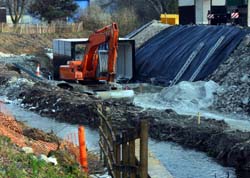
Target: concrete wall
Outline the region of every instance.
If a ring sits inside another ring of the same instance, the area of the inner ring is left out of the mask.
[[[225,6],[226,4],[226,0],[212,0],[212,6]]]
[[[196,0],[196,24],[208,24],[207,15],[208,10],[211,10],[211,0]]]
[[[208,10],[211,10],[211,0],[204,0],[203,5],[203,24],[208,24],[207,16]]]
[[[190,6],[194,5],[194,1],[196,0],[179,0],[179,6]]]
[[[196,0],[195,7],[195,12],[196,20],[196,24],[203,24],[203,0]]]

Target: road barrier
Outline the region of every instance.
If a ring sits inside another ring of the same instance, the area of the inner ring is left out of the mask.
[[[101,149],[101,159],[108,168],[111,175],[115,178],[126,178],[128,177],[133,178],[137,177],[142,178],[148,178],[148,122],[144,120],[141,121],[139,126],[135,128],[124,129],[118,132],[111,126],[111,121],[106,118],[99,110],[98,112],[101,117],[100,126],[99,128],[100,138],[99,144]],[[136,138],[140,140],[140,146],[139,150],[140,156],[139,160],[136,158],[135,153],[136,148],[135,143]]]

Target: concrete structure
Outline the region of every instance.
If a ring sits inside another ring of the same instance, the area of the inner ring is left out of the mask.
[[[59,71],[59,66],[67,64],[67,61],[72,60],[82,60],[84,53],[83,49],[88,42],[88,38],[80,38],[78,39],[54,39],[53,42],[53,55],[54,73],[54,77],[56,80],[59,76],[58,77]],[[119,38],[118,47],[119,45],[118,52],[118,56],[116,70],[116,79],[118,80],[122,80],[126,81],[130,80],[134,77],[135,59],[135,41],[131,39],[121,38]]]
[[[182,24],[208,24],[207,15],[207,14],[209,10],[214,14],[216,14],[216,17],[220,19],[218,23],[225,23],[230,22],[230,15],[233,10],[238,9],[239,9],[240,15],[240,25],[247,26],[245,25],[250,25],[250,7],[248,7],[248,3],[250,6],[250,0],[179,0],[179,4],[180,22]],[[217,25],[217,22],[213,22],[216,23]]]

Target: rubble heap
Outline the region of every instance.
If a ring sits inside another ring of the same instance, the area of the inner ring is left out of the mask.
[[[250,35],[247,35],[242,42],[230,57],[230,58],[220,65],[220,67],[212,74],[210,78],[221,85],[222,89],[217,92],[215,98],[213,109],[227,113],[242,113],[250,115],[250,57]]]
[[[163,30],[171,26],[167,24],[163,24],[155,20],[148,26],[148,27],[144,29],[133,37],[131,38],[133,39],[137,42],[136,43],[135,45],[136,49],[140,47],[147,41],[154,36]]]

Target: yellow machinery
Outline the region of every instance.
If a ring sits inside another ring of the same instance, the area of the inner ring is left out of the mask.
[[[161,14],[160,19],[161,19],[161,23],[173,25],[178,25],[179,23],[179,15],[177,14]]]

